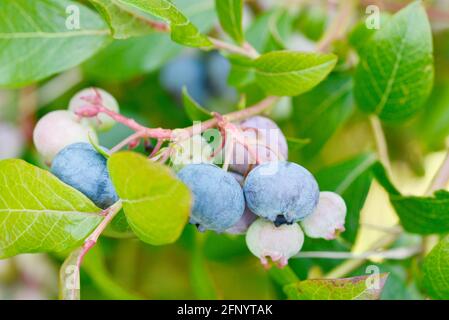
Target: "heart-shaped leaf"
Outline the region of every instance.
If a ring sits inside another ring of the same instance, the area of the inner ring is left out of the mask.
[[[65,184],[47,171],[40,169],[21,160],[0,160],[0,224],[2,228],[0,239],[0,259],[23,253],[46,252],[62,252],[79,246],[82,242],[95,228],[102,221],[101,209],[97,208],[90,200],[78,191]]]
[[[132,229],[141,240],[152,245],[161,245],[171,243],[178,239],[188,219],[192,202],[189,189],[181,181],[176,178],[168,167],[152,161],[141,155],[131,152],[121,152],[112,155],[108,161],[108,166],[111,177],[117,192],[123,203],[123,208],[129,224]]]

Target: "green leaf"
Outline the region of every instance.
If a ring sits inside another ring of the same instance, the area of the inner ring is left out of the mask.
[[[371,288],[367,286],[367,281],[371,276],[363,276],[341,279],[327,279],[307,280],[285,286],[284,290],[289,298],[295,300],[378,300],[389,274],[379,274],[379,288]]]
[[[253,60],[249,58],[241,56],[231,55],[228,57],[231,64],[231,68],[228,80],[229,84],[238,88],[243,87],[252,83],[256,80],[255,71],[253,68]]]
[[[243,0],[215,0],[216,11],[217,11],[220,23],[225,32],[229,34],[237,43],[241,44],[244,40],[242,23],[243,9]]]
[[[311,142],[302,151],[303,156],[307,158],[311,158],[319,152],[333,135],[345,122],[353,112],[354,108],[354,103],[352,93],[353,86],[352,77],[346,74],[336,73],[332,73],[327,79],[311,91],[293,100],[293,117],[298,130],[297,135],[303,138],[308,138]]]
[[[122,3],[134,7],[144,12],[164,20],[170,24],[172,40],[174,41],[187,46],[198,47],[209,47],[213,45],[205,35],[201,34],[197,27],[191,23],[187,17],[176,8],[174,4],[166,0],[117,0]]]
[[[253,66],[256,72],[256,79],[259,86],[269,95],[286,96],[295,96],[310,90],[324,80],[334,67],[337,61],[337,57],[332,54],[307,53],[288,51],[275,51],[263,55],[254,61]]]
[[[431,28],[423,5],[418,1],[411,4],[396,14],[363,46],[364,50],[360,53],[361,59],[355,75],[355,96],[359,107],[365,112],[377,114],[383,121],[399,121],[410,117],[420,109],[430,93],[433,83],[434,70],[433,65],[433,50]]]
[[[0,259],[23,253],[46,252],[60,252],[75,248],[92,232],[102,219],[100,214],[102,210],[98,208],[85,196],[62,182],[50,173],[46,171],[33,166],[21,160],[12,159],[0,161],[0,223],[3,227],[0,239]]]
[[[186,112],[189,117],[192,121],[205,121],[211,118],[212,117],[209,111],[208,111],[204,108],[190,96],[188,92],[186,87],[183,87],[182,94],[183,92],[183,101]]]
[[[108,161],[108,166],[111,177],[117,192],[123,203],[123,208],[130,226],[135,233],[142,241],[154,245],[161,245],[175,242],[179,238],[188,218],[192,202],[189,189],[180,181],[176,178],[168,167],[149,160],[145,157],[139,154],[131,152],[122,152],[112,155]]]
[[[135,36],[145,35],[153,31],[147,22],[140,16],[130,11],[123,10],[123,6],[120,6],[117,0],[89,0],[106,20],[112,32],[113,37],[116,39],[124,39]]]
[[[396,211],[405,230],[411,233],[424,234],[444,234],[449,232],[449,192],[442,190],[436,191],[433,197],[405,196],[401,194],[391,182],[388,177],[386,172],[382,165],[378,163],[374,167],[374,171],[376,178],[379,182],[389,194],[390,201]]]
[[[109,40],[109,30],[101,18],[96,13],[77,2],[62,0],[57,1],[45,0],[38,1],[30,0],[2,0],[0,4],[0,51],[0,86],[21,86],[35,82],[78,65],[103,47]],[[66,22],[70,22],[70,16],[65,11],[70,7],[79,9],[80,29],[70,30],[66,27]]]
[[[292,31],[292,19],[288,11],[284,10],[276,9],[267,12],[257,17],[255,21],[248,29],[246,33],[246,38],[258,52],[265,53],[270,51],[286,49],[286,43]]]
[[[96,80],[110,81],[125,81],[139,75],[149,73],[158,69],[179,53],[180,53],[183,47],[173,42],[167,34],[154,33],[150,35],[122,40],[116,40],[104,50],[102,51],[83,65],[83,70],[86,75]]]
[[[354,243],[356,239],[360,221],[360,212],[365,202],[372,180],[372,169],[377,160],[375,154],[363,154],[354,158],[323,169],[317,172],[315,176],[320,186],[320,190],[325,191],[332,191],[341,195],[345,201],[347,208],[347,215],[345,225],[346,231],[341,236],[350,243]]]
[[[426,256],[423,267],[424,275],[423,283],[428,293],[432,298],[449,300],[449,237],[446,237]]]

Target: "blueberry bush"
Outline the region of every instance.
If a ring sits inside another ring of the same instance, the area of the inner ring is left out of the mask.
[[[0,5],[0,249],[0,298],[121,299],[267,299],[319,300],[336,299],[449,299],[449,169],[449,155],[445,155],[449,130],[449,3],[444,0],[427,1],[161,0],[1,0]]]

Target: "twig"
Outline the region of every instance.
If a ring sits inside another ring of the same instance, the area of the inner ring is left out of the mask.
[[[386,169],[388,174],[391,176],[392,171],[391,170],[391,165],[388,153],[388,149],[384,132],[380,121],[378,117],[372,114],[369,118],[370,122],[373,132],[379,157],[381,162]]]
[[[410,247],[396,248],[390,250],[382,251],[377,250],[364,252],[359,254],[351,252],[330,252],[320,251],[300,252],[292,258],[310,258],[333,259],[351,259],[360,260],[373,259],[384,259],[399,260],[406,259],[419,253],[421,249],[421,246],[414,246]]]
[[[143,138],[151,138],[167,140],[173,140],[177,135],[174,134],[174,130],[159,128],[148,128],[139,124],[134,120],[126,117],[98,104],[94,104],[81,108],[76,112],[79,117],[94,117],[101,113],[103,113],[109,116],[116,121],[125,125],[137,132],[136,136]],[[261,113],[268,109],[277,99],[276,97],[269,97],[256,104],[243,110],[233,112],[223,116],[225,120],[229,122],[241,120]],[[184,129],[178,129],[176,131],[182,130],[187,138],[195,134],[200,133],[217,126],[218,122],[217,118],[213,118],[209,120],[201,123],[200,131],[198,128],[198,124]],[[135,136],[131,136],[124,141],[127,141]]]
[[[108,225],[119,212],[122,207],[122,202],[119,201],[101,213],[105,216],[103,220],[84,242],[83,246],[69,255],[61,269],[61,295],[64,300],[74,300],[79,299],[80,268],[84,258],[89,251],[95,246],[100,236]]]
[[[337,267],[324,276],[325,278],[332,279],[340,278],[345,276],[362,265],[367,258],[362,258],[360,259],[354,259],[348,260]],[[400,234],[391,234],[382,237],[371,246],[367,251],[375,251],[385,247],[389,246],[396,241]]]
[[[242,47],[236,46],[232,44],[215,38],[209,37],[209,39],[212,43],[216,49],[227,51],[231,53],[234,53],[249,57],[250,58],[254,59],[258,57],[259,57],[259,53],[248,43],[245,43]]]
[[[445,188],[449,180],[449,151],[448,151],[443,162],[440,167],[433,179],[429,187],[426,192],[426,195],[430,195],[436,191]]]
[[[324,52],[328,50],[332,42],[343,37],[350,24],[354,7],[355,7],[354,0],[343,0],[345,1],[340,1],[339,5],[338,14],[334,19],[317,45],[317,51]]]

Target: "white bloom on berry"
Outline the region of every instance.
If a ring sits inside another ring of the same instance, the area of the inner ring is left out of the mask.
[[[288,259],[297,254],[302,248],[304,240],[304,235],[299,225],[295,223],[287,226],[287,224],[277,227],[270,221],[263,219],[258,219],[248,229],[246,237],[246,242],[251,253],[260,258],[262,264],[266,266],[268,262],[267,258],[271,258],[272,262],[278,262],[280,267],[287,265]]]
[[[318,204],[314,212],[303,220],[301,224],[306,235],[312,238],[323,238],[327,240],[331,240],[335,239],[337,235],[345,230],[344,226],[347,210],[345,202],[340,195],[332,192],[321,192],[320,195]]]

